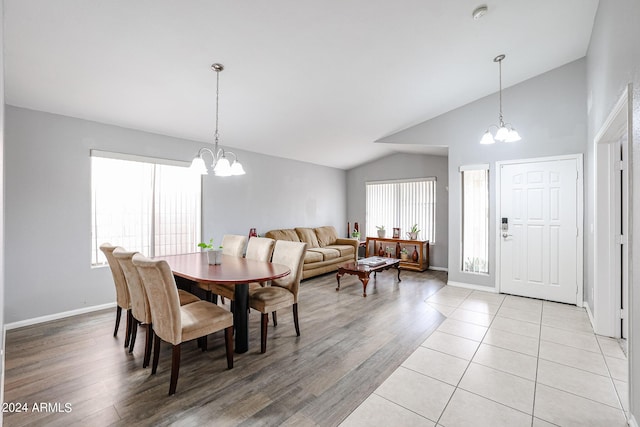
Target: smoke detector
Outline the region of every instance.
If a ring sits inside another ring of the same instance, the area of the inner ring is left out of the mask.
[[[486,5],[482,5],[478,7],[472,12],[472,16],[474,20],[478,20],[484,16],[488,11],[488,7]]]

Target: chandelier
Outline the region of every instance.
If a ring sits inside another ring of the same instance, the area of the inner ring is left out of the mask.
[[[495,57],[493,61],[499,63],[499,125],[491,124],[480,140],[480,144],[492,144],[497,141],[502,142],[513,142],[521,140],[520,136],[510,123],[505,123],[503,119],[502,106],[502,78],[501,65],[505,57],[504,53]],[[498,128],[494,137],[489,130],[492,127]]]
[[[202,175],[209,174],[203,158],[204,153],[210,154],[213,159],[211,165],[216,176],[244,175],[245,173],[243,166],[237,159],[237,155],[231,151],[227,151],[219,147],[218,113],[219,109],[219,80],[220,72],[224,70],[224,65],[215,62],[211,67],[216,73],[216,109],[215,122],[214,145],[214,150],[204,147],[199,150],[198,154],[193,160],[191,164],[191,169]],[[227,155],[233,155],[233,163],[229,162]]]

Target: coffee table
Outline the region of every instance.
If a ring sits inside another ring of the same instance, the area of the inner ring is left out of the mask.
[[[340,278],[345,274],[356,275],[363,284],[363,297],[367,297],[366,288],[370,278],[371,273],[374,273],[374,280],[378,272],[392,268],[396,268],[398,272],[398,281],[401,281],[400,276],[400,269],[399,267],[400,259],[393,258],[371,257],[355,261],[349,262],[339,267],[338,272],[336,276],[337,280],[337,286],[336,291],[339,291],[340,287]]]

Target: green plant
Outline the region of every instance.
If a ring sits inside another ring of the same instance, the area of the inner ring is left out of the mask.
[[[356,237],[359,238],[360,236],[360,232],[354,229],[354,230],[351,235],[352,237]]]
[[[212,237],[209,241],[209,243],[200,242],[197,246],[203,249],[210,250],[214,247],[213,239]],[[224,248],[220,245],[219,248],[220,249]]]
[[[383,231],[385,230],[385,226],[383,225],[381,226],[376,226],[376,227],[378,230]]]
[[[411,229],[410,232],[413,233],[418,233],[422,230],[418,229],[418,225],[416,224],[414,224]]]
[[[403,254],[408,254],[408,250],[404,247],[402,247],[401,252]]]

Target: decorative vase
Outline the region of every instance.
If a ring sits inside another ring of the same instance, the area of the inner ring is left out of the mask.
[[[208,260],[208,264],[213,265],[220,265],[222,262],[222,250],[220,249],[212,249],[208,251],[207,252]]]
[[[417,250],[417,246],[414,246],[414,250],[412,254],[412,258],[413,262],[418,262],[419,256],[419,254]]]
[[[417,233],[415,232],[407,232],[407,237],[408,235],[409,240],[417,240]]]
[[[401,258],[403,261],[407,261],[409,258],[409,257],[408,253],[401,253]]]
[[[400,258],[401,248],[400,243],[398,242],[396,243],[395,258]]]
[[[384,238],[386,234],[386,230],[377,230],[378,237],[380,238]]]
[[[382,242],[379,247],[378,255],[381,257],[384,257],[385,255],[385,251],[382,245]]]

